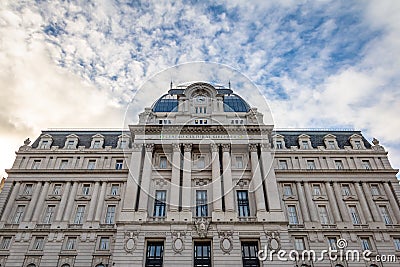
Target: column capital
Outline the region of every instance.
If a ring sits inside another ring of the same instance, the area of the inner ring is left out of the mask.
[[[172,148],[173,152],[180,152],[181,146],[179,143],[172,143]]]
[[[145,145],[146,152],[152,152],[154,148],[154,144],[150,143],[146,144]]]
[[[192,144],[183,144],[184,148],[184,152],[191,152],[192,150]]]
[[[231,145],[229,144],[224,144],[220,145],[222,146],[222,151],[225,152],[229,152],[231,147]]]
[[[257,144],[249,144],[249,151],[252,152],[257,152]]]
[[[132,146],[132,150],[138,152],[139,150],[140,152],[143,146],[143,144],[133,143]]]
[[[260,145],[261,151],[269,151],[271,149],[271,145],[268,141],[268,143],[261,143]]]
[[[213,143],[211,144],[210,145],[212,153],[213,152],[218,152],[219,146],[219,145]]]

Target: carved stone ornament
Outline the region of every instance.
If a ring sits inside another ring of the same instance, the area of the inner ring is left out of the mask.
[[[233,247],[233,242],[232,238],[233,232],[231,231],[222,231],[224,232],[219,232],[218,234],[220,238],[220,247],[224,254],[228,254],[232,251]]]
[[[172,146],[174,152],[180,152],[181,147],[179,143],[173,143]]]
[[[237,183],[237,185],[241,188],[243,188],[248,185],[248,181],[243,179],[239,179]]]
[[[277,252],[278,251],[281,249],[280,235],[278,231],[269,231],[271,232],[266,232],[266,233],[268,248],[271,252],[273,250]]]
[[[195,181],[195,185],[198,186],[204,186],[208,184],[209,183],[209,179],[199,178],[195,178],[194,181]]]
[[[212,143],[211,145],[210,143],[211,151],[214,152],[218,152],[219,148],[220,147],[216,144]]]
[[[182,145],[184,146],[184,152],[191,152],[192,150],[192,144],[186,144]]]
[[[172,244],[172,248],[174,252],[179,254],[183,251],[185,247],[184,246],[184,242],[183,237],[187,234],[184,232],[172,232],[172,238],[173,236]]]
[[[210,225],[209,226],[209,222],[206,218],[200,217],[202,218],[198,218],[195,222],[195,228],[199,236],[203,238],[207,237],[207,235]]]
[[[373,145],[377,146],[377,144],[378,146],[380,142],[378,142],[380,141],[375,138],[374,137],[372,141]]]
[[[155,179],[155,184],[157,187],[158,188],[162,188],[167,185],[167,181],[165,179],[161,178],[159,179]]]
[[[27,146],[31,143],[30,139],[28,138],[24,141],[24,145]]]
[[[252,152],[257,152],[257,144],[249,144],[249,151]]]
[[[125,241],[124,248],[127,253],[131,253],[135,250],[137,242],[137,232],[131,231],[129,232],[125,232]]]
[[[223,144],[221,145],[222,147],[222,151],[225,152],[229,152],[230,150],[230,144]]]

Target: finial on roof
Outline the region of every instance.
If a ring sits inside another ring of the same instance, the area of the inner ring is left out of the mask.
[[[24,141],[24,145],[27,146],[31,143],[30,139],[28,138]]]
[[[231,89],[231,84],[230,79],[228,83],[228,88]]]
[[[171,79],[170,85],[170,89],[172,89],[173,85],[173,83]]]
[[[379,140],[378,140],[375,138],[373,138],[372,142],[375,146],[379,145]]]

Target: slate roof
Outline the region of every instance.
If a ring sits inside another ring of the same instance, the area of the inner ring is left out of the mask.
[[[113,148],[117,148],[118,136],[124,133],[130,135],[130,131],[92,130],[66,130],[42,131],[42,134],[48,134],[52,136],[53,140],[52,146],[59,146],[60,148],[64,147],[67,136],[71,134],[77,135],[79,139],[78,146],[85,146],[85,148],[90,148],[92,136],[96,134],[100,134],[104,136],[104,146],[110,146]],[[298,146],[298,137],[302,134],[306,134],[310,136],[311,141],[313,148],[324,145],[323,139],[325,135],[332,134],[336,136],[337,141],[339,148],[343,149],[346,146],[351,146],[349,139],[351,135],[356,134],[362,135],[360,131],[322,131],[316,130],[312,131],[300,130],[287,130],[283,131],[275,131],[274,134],[279,134],[284,136],[285,144],[287,148],[294,146]],[[32,148],[37,148],[40,139],[40,135],[32,144]],[[371,148],[371,144],[362,136],[366,148]]]

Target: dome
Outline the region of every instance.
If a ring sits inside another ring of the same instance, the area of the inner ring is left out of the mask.
[[[177,112],[178,110],[178,100],[172,96],[168,94],[166,94],[161,97],[153,104],[152,109],[153,112]]]
[[[231,94],[231,95],[224,96],[224,101],[223,99],[224,107],[224,111],[227,112],[248,112],[250,109],[250,107],[248,103],[239,96],[235,94]]]

